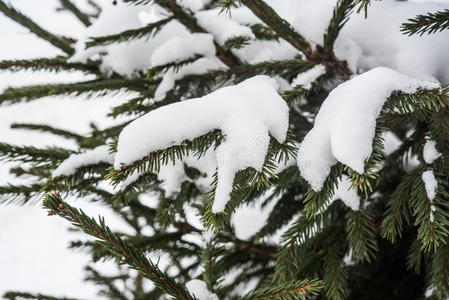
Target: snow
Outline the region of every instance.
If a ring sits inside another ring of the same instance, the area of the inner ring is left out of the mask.
[[[389,155],[398,149],[402,143],[402,141],[391,131],[387,131],[381,134],[384,141],[384,152],[387,157]]]
[[[438,183],[436,179],[432,170],[428,170],[422,173],[422,179],[425,185],[425,189],[429,200],[434,200],[434,199],[436,195]]]
[[[268,191],[263,195],[250,203],[244,204],[239,206],[231,216],[231,224],[234,229],[236,237],[242,240],[247,240],[254,236],[266,223],[269,216],[280,197],[277,197],[271,200],[268,204],[264,205],[267,197],[271,195],[272,191]]]
[[[186,38],[175,37],[161,44],[153,53],[151,59],[152,66],[161,66],[170,63],[174,63],[186,60],[192,58],[196,55],[211,56],[215,56],[215,48],[213,42],[213,35],[202,33],[195,33]]]
[[[217,9],[199,11],[195,14],[198,24],[209,32],[212,33],[219,44],[224,44],[226,41],[236,37],[246,37],[249,39],[254,39],[255,37],[252,31],[248,26],[242,25],[235,21],[225,14],[223,13],[220,14],[220,8],[215,8]]]
[[[201,175],[193,181],[200,191],[205,192],[211,189],[213,179],[213,175],[217,168],[216,155],[213,149],[209,149],[199,158],[192,153],[180,159],[176,159],[175,163],[171,163],[161,166],[160,170],[157,175],[159,180],[162,181],[162,186],[164,189],[167,197],[172,197],[180,191],[182,183],[186,181],[192,181],[185,173],[184,168],[184,164],[200,171]]]
[[[339,181],[337,185],[337,189],[334,191],[334,195],[332,199],[331,198],[331,203],[336,200],[339,199],[348,207],[355,211],[359,210],[360,202],[360,198],[355,187],[351,187],[351,182],[348,176],[344,175],[343,175],[341,180]]]
[[[423,156],[424,160],[427,164],[431,164],[441,156],[441,155],[436,148],[436,144],[435,141],[431,140],[427,140],[427,141],[424,146],[423,152]]]
[[[174,88],[176,80],[180,79],[188,75],[197,75],[202,74],[208,71],[223,68],[224,64],[216,57],[203,57],[187,65],[183,66],[176,71],[172,69],[168,70],[163,76],[162,80],[159,84],[155,92],[154,100],[159,101],[165,98],[167,92]]]
[[[177,3],[183,7],[184,8],[188,9],[193,12],[199,11],[199,10],[203,9],[206,5],[210,4],[211,0],[177,0]]]
[[[430,210],[430,220],[433,224],[434,218],[434,212],[437,208],[433,205],[433,201],[436,195],[437,191],[438,183],[436,179],[432,170],[429,170],[422,173],[422,179],[424,183],[427,196],[430,201],[431,205]]]
[[[350,68],[354,73],[363,72],[379,66],[389,67],[409,76],[427,80],[436,78],[443,83],[449,83],[449,57],[446,52],[449,42],[449,31],[444,31],[429,35],[410,37],[401,33],[399,29],[402,23],[420,14],[439,11],[447,8],[447,3],[439,3],[428,1],[424,3],[417,3],[409,1],[382,0],[384,1],[372,1],[366,20],[363,13],[358,14],[352,13],[336,41],[334,48],[337,57],[342,60],[347,60]],[[294,0],[267,0],[266,2],[282,17],[286,20],[313,45],[318,44],[323,44],[323,35],[329,23],[335,4],[335,0],[304,0],[300,1]]]
[[[186,283],[186,287],[189,292],[195,297],[199,300],[218,300],[219,298],[214,294],[209,291],[205,282],[197,279],[193,279]]]
[[[332,167],[338,161],[348,166],[360,174],[364,173],[364,162],[372,153],[372,141],[375,135],[376,119],[379,115],[385,102],[393,91],[401,91],[407,93],[416,92],[418,88],[433,89],[440,87],[437,83],[411,78],[391,69],[383,67],[378,67],[355,77],[341,84],[331,91],[323,103],[316,117],[313,129],[306,135],[298,150],[298,166],[302,175],[310,184],[315,191],[320,191]]]
[[[285,102],[278,94],[276,81],[264,75],[259,75],[246,80],[236,85],[223,88],[201,98],[192,99],[164,106],[141,117],[126,126],[120,134],[114,164],[116,169],[141,158],[151,152],[167,148],[174,145],[178,145],[185,140],[191,140],[215,129],[220,129],[226,138],[216,150],[216,157],[218,168],[218,181],[213,208],[214,213],[222,212],[226,204],[229,200],[235,173],[249,167],[261,171],[267,151],[269,142],[268,132],[280,143],[285,140],[288,126],[288,107]]]
[[[312,87],[312,83],[316,80],[321,76],[325,74],[326,70],[325,66],[319,64],[304,72],[298,74],[293,80],[291,84],[291,86],[300,86],[306,89],[310,89]]]
[[[112,164],[114,160],[114,155],[109,153],[109,147],[106,145],[96,147],[95,149],[85,151],[84,153],[76,154],[71,155],[65,160],[53,171],[52,175],[53,177],[62,176],[68,176],[74,174],[78,168],[85,166],[96,164],[103,162],[107,163]]]
[[[436,290],[436,288],[434,285],[433,287],[429,287],[425,292],[425,298],[430,298]]]

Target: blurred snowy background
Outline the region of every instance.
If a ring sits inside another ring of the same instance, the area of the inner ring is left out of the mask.
[[[83,234],[68,232],[69,223],[59,218],[46,216],[46,211],[42,209],[39,202],[25,206],[0,206],[0,295],[9,290],[30,291],[56,295],[64,295],[80,298],[96,298],[94,286],[83,282],[83,269],[89,258],[86,254],[66,249],[70,240]],[[112,121],[104,118],[110,107],[123,101],[119,95],[114,97],[105,97],[98,99],[63,98],[59,97],[45,98],[32,103],[0,108],[0,141],[20,145],[27,144],[41,147],[49,145],[65,146],[75,149],[75,145],[63,139],[47,134],[33,133],[22,130],[10,130],[10,124],[15,122],[38,123],[48,123],[80,133],[87,132],[90,121],[102,127],[110,125]],[[21,59],[39,57],[51,57],[65,53],[28,32],[28,30],[0,14],[0,59]],[[55,12],[60,5],[58,0],[37,1],[33,0],[16,0],[8,2],[42,26],[54,33],[78,38],[84,26],[69,12]],[[87,79],[85,75],[73,73],[56,74],[45,72],[21,72],[17,73],[3,72],[0,75],[0,91],[9,86],[17,86],[55,82],[67,82]],[[112,227],[126,230],[113,213],[98,205],[77,201],[76,205],[84,209],[93,216],[101,213]],[[8,173],[9,166],[2,162],[0,166],[0,185],[18,181]],[[82,8],[88,9],[84,1],[75,1]],[[104,269],[111,268],[110,264],[105,264]]]
[[[94,286],[83,281],[85,263],[90,259],[88,255],[66,249],[70,240],[80,238],[81,234],[69,232],[67,222],[59,218],[46,216],[46,212],[41,207],[40,202],[25,206],[0,206],[0,295],[9,290],[28,291],[82,298],[97,298]],[[93,122],[101,128],[120,121],[104,118],[110,107],[128,99],[120,95],[95,99],[87,99],[64,97],[45,98],[34,102],[6,107],[0,107],[0,141],[18,145],[26,144],[40,147],[50,145],[69,147],[75,150],[75,144],[48,134],[31,133],[23,130],[11,130],[9,125],[15,122],[38,123],[46,123],[81,133],[87,132],[89,122]],[[11,59],[21,59],[39,57],[51,57],[64,54],[46,42],[29,33],[26,29],[0,14],[0,60]],[[55,12],[60,5],[58,0],[37,1],[33,0],[13,0],[8,2],[45,28],[54,33],[79,38],[83,31],[83,25],[69,12]],[[89,79],[81,73],[61,73],[57,74],[38,72],[19,73],[1,72],[0,77],[0,91],[9,86],[57,82],[68,82]],[[104,215],[108,224],[123,231],[129,230],[112,212],[103,207],[78,200],[75,206],[83,208],[91,217],[99,214]],[[0,166],[0,185],[18,181],[7,172],[10,166],[3,163]],[[239,216],[247,222],[256,221],[247,216],[249,209],[242,209]],[[74,1],[82,9],[89,9],[84,0]],[[415,2],[437,2],[449,4],[449,0],[430,1],[426,0],[415,0]],[[112,268],[111,264],[103,263],[102,271]],[[104,2],[113,0],[101,0]]]

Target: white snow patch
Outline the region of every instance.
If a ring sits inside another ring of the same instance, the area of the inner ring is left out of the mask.
[[[255,37],[250,27],[240,24],[229,17],[225,13],[220,13],[220,9],[215,9],[196,12],[195,16],[199,25],[204,28],[209,32],[213,34],[218,43],[223,44],[228,40],[237,37],[246,37],[250,39],[254,39]]]
[[[382,135],[384,142],[384,152],[387,157],[389,155],[398,149],[402,143],[402,141],[391,131],[387,131],[382,134]]]
[[[423,151],[423,156],[424,160],[427,164],[431,164],[441,156],[441,155],[436,148],[436,144],[435,141],[431,140],[429,140],[425,143]]]
[[[372,153],[372,140],[375,134],[376,119],[380,113],[384,103],[393,91],[402,91],[406,93],[416,92],[418,88],[433,89],[440,87],[437,83],[418,80],[406,76],[394,70],[383,67],[379,67],[354,77],[350,80],[343,83],[330,92],[316,117],[314,127],[306,136],[300,146],[298,154],[298,166],[302,175],[311,185],[315,191],[321,190],[322,186],[328,175],[332,166],[338,161],[350,167],[361,175],[364,171],[364,162]]]
[[[223,88],[201,98],[192,99],[164,106],[148,113],[127,125],[120,134],[114,164],[114,168],[119,169],[124,164],[128,164],[143,157],[149,153],[175,145],[179,145],[183,140],[191,140],[215,129],[220,129],[226,138],[216,150],[216,157],[218,169],[218,181],[213,208],[213,213],[222,212],[229,199],[235,174],[235,172],[251,167],[261,172],[267,151],[269,142],[269,132],[278,142],[283,143],[286,137],[288,126],[288,106],[277,92],[278,87],[276,81],[267,76],[262,75],[250,78],[236,85]]]
[[[360,198],[358,194],[357,193],[357,189],[354,187],[351,188],[351,182],[348,176],[344,175],[343,174],[341,181],[338,182],[337,188],[334,193],[334,195],[331,201],[331,203],[336,200],[339,199],[348,207],[355,211],[359,210],[360,202]]]
[[[235,231],[236,237],[242,240],[246,240],[250,238],[255,234],[265,225],[268,218],[271,212],[278,201],[280,197],[277,197],[271,200],[267,205],[263,206],[267,196],[271,195],[272,191],[264,196],[262,196],[250,203],[244,204],[238,207],[232,215],[231,218],[231,223]]]
[[[192,153],[182,158],[182,160],[176,159],[175,163],[171,163],[161,166],[160,170],[158,174],[158,179],[162,182],[162,186],[165,191],[167,197],[171,197],[180,192],[182,183],[186,181],[192,181],[185,173],[184,164],[188,166],[196,169],[201,173],[200,176],[193,181],[198,189],[204,192],[210,190],[212,184],[214,171],[216,171],[217,165],[215,153],[212,149],[208,149],[198,160],[198,157]]]
[[[435,198],[437,190],[438,183],[436,179],[432,170],[428,170],[428,171],[423,172],[422,177],[423,182],[424,182],[427,195],[430,200],[432,200]]]
[[[218,296],[210,292],[207,288],[207,286],[205,282],[201,280],[195,279],[193,279],[186,283],[186,287],[189,292],[190,293],[199,300],[219,300]]]
[[[109,154],[109,148],[107,145],[103,145],[87,151],[83,153],[76,154],[72,154],[59,165],[52,173],[52,177],[63,176],[61,175],[67,176],[71,175],[76,172],[77,169],[84,166],[91,165],[103,162],[107,163],[112,164],[114,160],[114,154]]]
[[[187,37],[174,37],[163,43],[156,49],[154,51],[151,58],[152,67],[163,65],[170,63],[175,63],[192,58],[196,55],[211,56],[215,56],[215,48],[213,42],[213,35],[202,33],[194,33]]]
[[[291,86],[300,86],[306,89],[310,89],[312,87],[312,83],[326,72],[326,70],[325,66],[319,64],[304,72],[298,74],[293,80],[291,84]]]
[[[162,80],[158,86],[155,92],[154,100],[159,101],[163,99],[168,91],[170,91],[175,85],[175,80],[181,79],[185,76],[190,75],[197,75],[205,73],[208,71],[218,69],[225,67],[225,66],[218,58],[214,57],[204,57],[195,61],[190,64],[183,66],[176,71],[172,69],[169,70],[163,75]]]
[[[436,288],[434,285],[433,287],[429,287],[425,292],[425,298],[430,298],[436,290]]]

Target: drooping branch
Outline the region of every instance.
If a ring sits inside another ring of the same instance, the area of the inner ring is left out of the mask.
[[[74,49],[70,45],[70,44],[61,38],[49,32],[41,27],[29,18],[24,15],[12,7],[7,5],[2,1],[0,1],[0,11],[8,17],[27,28],[39,37],[49,42],[53,45],[62,50],[66,53],[70,55],[74,54]]]

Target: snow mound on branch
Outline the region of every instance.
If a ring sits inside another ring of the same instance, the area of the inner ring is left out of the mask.
[[[194,33],[187,38],[175,37],[161,44],[153,53],[151,59],[152,66],[160,66],[165,64],[178,62],[192,58],[196,55],[211,56],[215,56],[215,48],[213,42],[213,36],[209,34],[199,33]]]
[[[59,167],[52,172],[52,177],[63,176],[68,176],[74,174],[78,168],[89,165],[97,164],[103,162],[107,163],[112,164],[114,160],[114,155],[109,153],[109,146],[103,145],[79,154],[72,154],[58,166]]]
[[[216,158],[213,149],[209,149],[199,158],[192,153],[191,153],[181,160],[177,159],[174,164],[170,163],[167,165],[162,165],[158,174],[158,179],[161,181],[167,197],[171,197],[177,193],[180,192],[182,183],[186,181],[194,182],[198,189],[203,192],[210,190],[213,179],[213,175],[216,170],[217,166]],[[189,167],[194,168],[201,173],[198,177],[193,180],[185,174],[184,164]]]
[[[177,145],[186,140],[192,140],[219,128],[226,138],[216,150],[216,157],[218,169],[218,181],[213,208],[214,213],[222,212],[229,199],[236,172],[251,167],[258,171],[262,170],[269,143],[269,133],[280,143],[285,142],[288,126],[288,106],[277,92],[278,86],[277,81],[267,76],[261,75],[246,80],[236,85],[223,88],[201,98],[192,99],[164,106],[148,113],[126,126],[120,134],[114,163],[114,167],[119,170],[122,165],[129,164],[145,156],[149,153]]]
[[[228,40],[237,37],[246,37],[249,39],[254,39],[255,37],[250,27],[240,24],[232,19],[227,15],[223,13],[220,13],[220,9],[214,9],[210,10],[198,11],[195,15],[199,25],[205,29],[213,34],[218,43],[223,44]]]
[[[350,68],[355,74],[380,66],[390,67],[410,76],[428,80],[436,77],[442,83],[449,83],[449,57],[446,52],[449,45],[449,31],[444,31],[429,35],[406,36],[400,30],[401,24],[418,15],[447,9],[447,4],[427,1],[423,3],[416,3],[408,1],[381,0],[383,1],[372,1],[366,19],[364,13],[352,13],[336,41],[334,49],[337,57],[342,60],[347,60]],[[328,26],[337,0],[282,0],[265,0],[281,16],[288,21],[297,31],[313,44],[323,44],[323,34]]]
[[[360,202],[360,198],[358,194],[357,193],[357,189],[353,187],[351,187],[352,184],[348,176],[344,175],[343,175],[341,180],[340,180],[334,193],[334,195],[331,201],[331,203],[336,200],[340,199],[345,205],[355,211],[359,210]]]
[[[372,154],[372,141],[375,135],[376,119],[379,115],[384,104],[393,91],[401,91],[407,93],[414,93],[420,88],[434,89],[440,87],[437,83],[423,81],[411,78],[389,68],[379,67],[355,77],[341,84],[329,93],[316,117],[313,129],[307,134],[300,146],[298,154],[298,166],[302,175],[310,184],[315,191],[320,191],[331,169],[338,161],[350,167],[361,175],[364,171],[364,162]]]
[[[199,300],[219,300],[218,296],[210,292],[207,288],[207,286],[205,282],[201,280],[195,279],[193,279],[186,283],[186,287],[189,292],[190,293]]]
[[[301,86],[306,89],[310,89],[312,87],[312,83],[321,76],[325,74],[326,70],[325,66],[319,64],[308,70],[304,72],[298,74],[293,80],[291,84],[291,86]]]
[[[280,195],[269,201],[269,203],[266,203],[268,197],[272,196],[273,190],[271,189],[250,203],[243,204],[236,208],[235,212],[231,215],[231,224],[234,229],[237,238],[243,240],[247,240],[252,237],[265,225],[268,219],[270,214],[280,198]]]
[[[432,170],[428,170],[428,171],[423,172],[422,177],[423,182],[424,182],[427,195],[429,199],[429,200],[433,200],[435,198],[437,189],[438,182],[437,181]]]
[[[140,28],[146,25],[145,19],[150,17],[141,15],[148,10],[154,15],[154,10],[157,10],[161,15],[165,10],[155,4],[148,6],[133,6],[118,2],[116,6],[111,3],[105,3],[98,19],[82,33],[76,44],[76,53],[68,60],[71,62],[85,62],[89,59],[98,55],[102,55],[102,61],[101,68],[106,71],[115,72],[123,76],[132,77],[139,71],[143,71],[151,68],[151,56],[154,50],[167,40],[175,37],[184,38],[188,38],[191,34],[182,24],[175,20],[171,21],[161,28],[159,32],[149,39],[145,38],[136,39],[125,42],[91,47],[86,49],[86,43],[91,40],[91,37],[96,37],[116,34],[126,30]],[[168,11],[164,15],[169,16]]]
[[[182,79],[184,77],[188,75],[199,75],[207,72],[208,71],[224,68],[225,66],[218,58],[214,57],[203,57],[187,65],[183,66],[176,71],[172,69],[169,70],[163,75],[162,80],[158,86],[155,92],[154,99],[156,101],[160,101],[165,98],[167,92],[174,88],[176,80]]]
[[[441,155],[436,148],[436,144],[435,141],[431,140],[429,140],[425,143],[423,151],[423,156],[424,160],[427,164],[431,164],[441,156]]]

